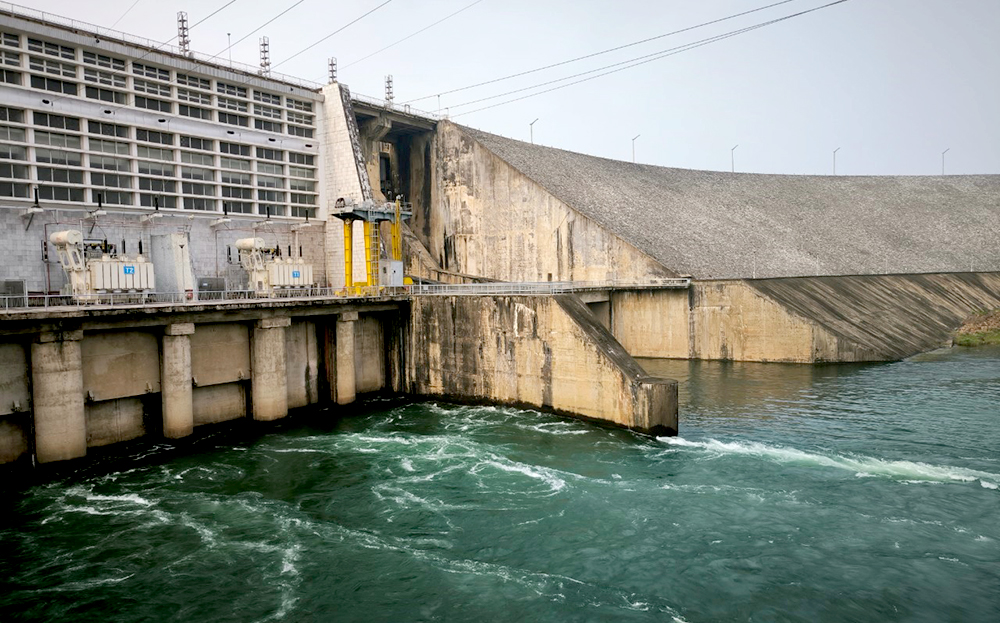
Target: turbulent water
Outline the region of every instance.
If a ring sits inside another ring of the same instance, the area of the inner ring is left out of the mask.
[[[181,452],[161,444],[11,493],[0,510],[0,620],[90,621],[850,621],[999,621],[1000,602],[1000,350],[953,351],[885,365],[824,367],[643,361],[649,371],[681,379],[681,437],[653,439],[529,411],[436,404],[373,403],[363,414],[337,421],[323,411],[252,438],[221,429]]]

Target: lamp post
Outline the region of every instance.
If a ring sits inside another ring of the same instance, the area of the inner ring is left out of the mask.
[[[950,152],[950,148],[948,148],[943,151],[941,155],[942,161],[942,176],[946,175],[945,174],[945,155],[949,150]]]
[[[533,124],[539,120],[539,118],[537,118],[529,124],[529,128],[531,141],[531,144],[533,144]]]
[[[838,147],[833,152],[833,173],[834,177],[837,173],[836,172],[836,160],[837,152],[842,148]]]
[[[731,150],[731,169],[734,174],[735,170],[735,163],[734,154],[735,150],[740,146],[737,143]]]
[[[232,56],[231,45],[232,47],[231,40],[231,33],[227,33],[227,47],[230,65],[232,66]]]
[[[637,162],[636,161],[635,154],[635,140],[641,136],[641,134],[637,134],[636,136],[632,138],[632,153],[633,163]]]

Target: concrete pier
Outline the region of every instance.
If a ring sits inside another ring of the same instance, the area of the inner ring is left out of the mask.
[[[285,417],[288,413],[288,400],[285,339],[285,328],[290,326],[290,319],[285,317],[259,319],[254,325],[251,343],[252,348],[251,361],[251,399],[253,419],[260,421],[269,421]]]
[[[166,325],[162,341],[161,392],[163,435],[168,438],[180,438],[191,434],[194,428],[193,411],[190,336],[196,331],[193,322]]]
[[[342,405],[354,402],[356,395],[355,339],[355,325],[358,318],[357,312],[349,312],[338,315],[336,323],[336,403]]]
[[[36,457],[39,463],[45,463],[82,457],[86,455],[87,441],[86,420],[84,404],[82,359],[80,341],[83,337],[83,330],[41,333],[31,347],[32,399],[33,403]]]

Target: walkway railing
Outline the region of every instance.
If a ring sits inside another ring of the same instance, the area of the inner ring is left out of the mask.
[[[461,284],[423,284],[408,286],[410,295],[551,295],[603,290],[650,289],[687,289],[690,284],[690,278],[663,278],[639,281],[627,280],[553,282],[526,282],[522,283],[500,282]]]
[[[81,296],[38,294],[0,296],[0,313],[57,311],[76,308],[88,310],[171,307],[182,305],[245,304],[261,304],[291,300],[307,302],[335,302],[356,299],[373,300],[412,296],[419,296],[552,295],[604,290],[688,288],[691,279],[679,278],[634,281],[554,282],[520,283],[499,282],[466,284],[416,284],[398,287],[359,286],[349,289],[321,288],[277,289],[269,297],[252,290],[238,290],[164,293],[141,293],[131,292],[91,294]]]
[[[442,115],[413,108],[408,105],[400,105],[378,98],[362,94],[351,91],[351,99],[376,107],[391,110],[405,114],[430,120],[437,121],[446,118]]]

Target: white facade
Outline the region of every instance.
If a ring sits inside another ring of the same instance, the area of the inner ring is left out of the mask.
[[[73,30],[0,11],[0,205],[24,207],[37,197],[43,208],[94,210],[98,203],[114,211],[146,213],[155,208],[171,213],[217,218],[224,212],[284,219],[325,218],[320,199],[320,185],[323,94],[319,91],[206,62],[80,30]]]

